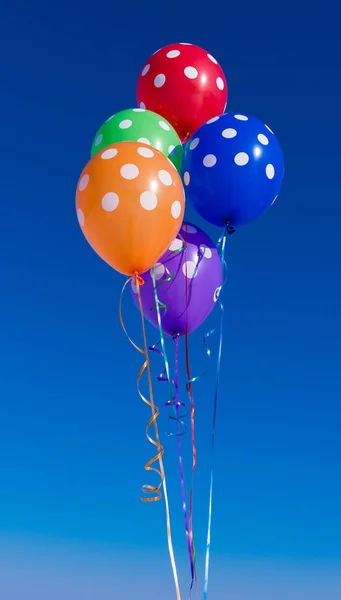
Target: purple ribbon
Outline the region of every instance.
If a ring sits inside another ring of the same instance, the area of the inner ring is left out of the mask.
[[[169,370],[168,360],[164,353],[157,347],[161,344],[161,340],[149,348],[151,351],[155,352],[161,356],[165,362],[165,369],[157,378],[158,381],[167,382],[171,384],[174,389],[174,393],[172,393],[172,399],[166,402],[164,406],[173,406],[175,412],[175,416],[171,415],[168,417],[172,420],[176,421],[176,433],[170,433],[167,435],[176,435],[178,443],[178,451],[180,478],[182,499],[183,513],[187,545],[190,564],[191,576],[191,583],[189,595],[189,599],[191,599],[191,591],[193,587],[195,577],[194,558],[192,546],[190,538],[190,532],[187,511],[187,505],[183,464],[181,436],[185,433],[186,427],[183,421],[184,415],[180,414],[180,409],[186,405],[179,400],[179,335],[173,337],[175,344],[175,356],[174,379],[169,381],[167,373]]]

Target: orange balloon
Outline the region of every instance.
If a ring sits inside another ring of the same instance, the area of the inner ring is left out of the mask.
[[[164,154],[146,144],[131,141],[117,143],[107,147],[92,158],[83,170],[78,183],[76,195],[76,208],[79,223],[86,239],[98,255],[117,271],[129,276],[143,273],[150,269],[177,236],[183,220],[185,201],[183,185],[177,170]]]

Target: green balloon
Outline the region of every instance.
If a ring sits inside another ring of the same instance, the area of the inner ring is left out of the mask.
[[[148,144],[164,153],[180,172],[183,152],[181,141],[172,125],[161,116],[151,111],[138,108],[124,110],[110,117],[98,130],[92,145],[91,153],[91,157],[104,148],[115,143],[125,141],[139,141]]]

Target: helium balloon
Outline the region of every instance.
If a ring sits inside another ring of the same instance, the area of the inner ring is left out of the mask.
[[[280,190],[284,174],[284,164],[282,152],[278,141],[271,129],[256,118],[236,113],[228,113],[210,120],[198,130],[185,147],[183,163],[183,178],[186,188],[186,197],[204,219],[217,226],[228,226],[235,229],[252,221],[263,214],[275,200]]]
[[[139,108],[135,108],[121,111],[108,119],[98,130],[92,145],[91,156],[102,150],[109,145],[119,142],[126,141],[138,141],[149,145],[157,149],[167,156],[178,170],[180,170],[183,152],[181,142],[175,130],[166,120],[156,113]]]
[[[154,271],[159,301],[166,306],[166,310],[161,308],[162,324],[164,332],[170,336],[185,335],[188,326],[188,333],[192,332],[200,326],[212,311],[218,298],[222,283],[222,267],[221,260],[215,245],[209,237],[198,227],[188,223],[184,223],[180,233],[170,245],[167,251],[154,266]],[[140,289],[145,317],[156,327],[158,327],[157,313],[155,309],[155,302],[153,282],[151,272],[144,274],[145,283]],[[133,298],[138,307],[137,290],[133,281],[131,287]]]
[[[223,71],[215,58],[200,47],[190,44],[175,43],[162,48],[152,55],[143,66],[138,79],[137,90],[137,98],[139,106],[156,112],[161,115],[171,123],[183,141],[187,139],[204,123],[209,119],[225,111],[228,92],[226,79]]]
[[[95,155],[84,168],[78,183],[76,195],[76,208],[79,223],[85,237],[95,252],[113,268],[126,275],[141,274],[151,268],[168,247],[180,229],[184,211],[184,191],[180,175],[165,155],[145,144],[136,142],[121,142],[110,146]]]

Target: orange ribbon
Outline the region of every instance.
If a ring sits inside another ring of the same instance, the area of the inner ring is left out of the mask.
[[[125,283],[122,289],[119,302],[119,317],[122,328],[133,347],[146,358],[138,374],[137,381],[137,387],[138,393],[143,402],[150,406],[152,411],[152,416],[149,420],[146,426],[146,435],[149,442],[157,447],[157,453],[153,458],[148,461],[144,467],[146,471],[152,471],[158,474],[161,480],[159,484],[155,486],[148,484],[143,485],[142,492],[153,496],[140,498],[144,502],[153,502],[162,499],[161,487],[163,487],[163,492],[165,501],[166,517],[166,522],[168,545],[175,586],[177,600],[181,600],[181,596],[172,540],[170,513],[165,473],[162,457],[164,453],[164,449],[160,442],[157,420],[159,414],[159,410],[154,401],[152,382],[145,324],[140,287],[144,283],[142,278],[136,272],[134,276],[129,278]],[[124,292],[127,286],[133,280],[136,287],[141,318],[141,322],[143,339],[143,348],[140,348],[131,338],[128,333],[123,320],[122,309],[122,303]],[[149,395],[150,401],[143,395],[140,389],[140,382],[142,375],[147,370]],[[151,438],[148,432],[152,424],[154,427],[155,435],[155,439]],[[159,468],[151,466],[158,461],[159,463]]]

